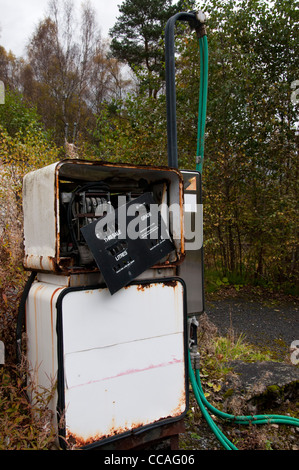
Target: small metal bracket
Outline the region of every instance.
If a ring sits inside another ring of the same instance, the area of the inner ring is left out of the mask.
[[[195,316],[188,318],[188,344],[190,351],[195,345],[197,348],[197,328],[199,324]]]
[[[207,19],[207,14],[200,10],[201,11],[195,11],[189,12],[194,14],[194,18],[193,20],[189,20],[189,24],[192,30],[193,29],[194,29],[198,38],[198,39],[208,34],[207,33],[207,32],[205,23]]]
[[[5,363],[5,347],[3,341],[0,341],[0,365],[4,365]]]
[[[196,163],[197,165],[201,164],[202,160],[202,157],[198,155],[195,157]]]

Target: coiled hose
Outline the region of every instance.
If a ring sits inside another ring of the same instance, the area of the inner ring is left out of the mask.
[[[237,424],[242,424],[246,425],[253,424],[284,424],[299,427],[299,419],[292,417],[272,414],[266,415],[259,415],[237,416],[223,412],[219,410],[209,403],[204,394],[201,384],[199,368],[195,367],[195,374],[192,365],[190,351],[188,351],[189,377],[196,400],[205,419],[218,440],[226,450],[238,450],[236,446],[227,438],[215,423],[209,413],[208,410],[218,417],[226,421]]]

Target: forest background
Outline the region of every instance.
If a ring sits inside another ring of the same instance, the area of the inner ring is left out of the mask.
[[[231,283],[237,287],[250,283],[297,295],[296,283],[298,272],[298,214],[297,210],[298,152],[299,137],[297,128],[299,92],[298,51],[298,11],[295,0],[277,0],[269,2],[260,0],[209,0],[201,4],[181,0],[175,4],[168,0],[125,0],[120,8],[120,14],[107,39],[100,36],[92,5],[83,3],[80,18],[76,17],[72,1],[49,0],[49,13],[37,26],[28,40],[26,57],[16,57],[0,45],[0,79],[5,85],[5,103],[0,105],[0,143],[1,199],[0,222],[0,339],[6,344],[8,357],[14,357],[13,340],[18,302],[27,276],[22,267],[23,252],[22,181],[24,173],[74,154],[83,159],[158,165],[167,165],[166,105],[165,86],[164,32],[167,19],[178,11],[201,9],[208,12],[207,34],[209,47],[209,79],[203,184],[205,275],[208,289]],[[200,67],[198,41],[188,25],[176,27],[176,75],[179,169],[195,169]]]

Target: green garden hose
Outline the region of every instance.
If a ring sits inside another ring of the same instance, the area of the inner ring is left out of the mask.
[[[204,149],[205,129],[207,109],[207,102],[208,80],[208,45],[207,36],[205,35],[199,39],[200,59],[200,85],[199,98],[198,121],[197,146],[196,157],[196,171],[202,172],[204,156]]]
[[[191,363],[190,354],[189,352],[189,376],[192,387],[196,400],[205,419],[218,440],[226,450],[238,450],[230,440],[226,437],[215,423],[209,414],[202,400],[201,392],[197,384]]]
[[[208,409],[215,415],[227,421],[237,424],[284,424],[299,427],[299,419],[292,417],[272,414],[266,415],[259,415],[237,416],[222,412],[209,403],[204,394],[201,384],[199,369],[195,368],[195,374],[192,367],[190,352],[188,352],[189,368],[189,376],[196,400],[207,422],[217,438],[226,450],[238,450],[233,443],[228,440],[214,422],[207,410]]]

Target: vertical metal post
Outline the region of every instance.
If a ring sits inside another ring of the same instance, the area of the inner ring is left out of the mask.
[[[178,168],[177,134],[176,113],[176,96],[175,73],[174,35],[175,23],[179,20],[189,22],[191,26],[196,28],[197,24],[202,25],[196,18],[196,12],[182,12],[174,15],[167,22],[165,30],[165,54],[166,76],[166,94],[167,116],[167,132],[168,154],[168,165],[174,168]]]

